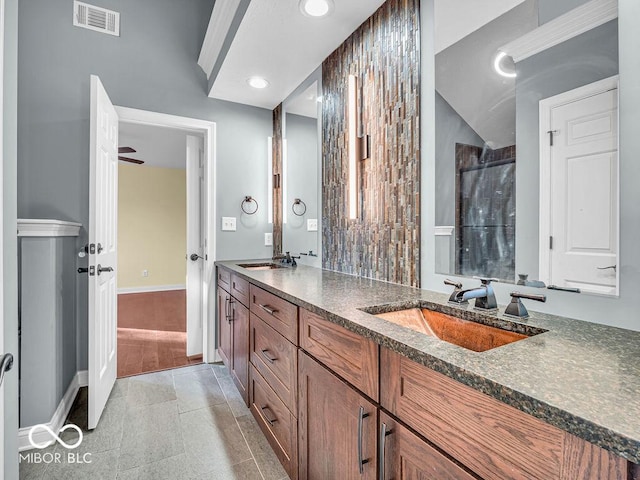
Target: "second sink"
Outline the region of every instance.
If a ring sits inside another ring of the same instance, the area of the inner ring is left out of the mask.
[[[531,329],[526,333],[521,333],[479,323],[474,321],[464,320],[447,314],[423,308],[406,309],[375,314],[376,316],[394,323],[476,352],[481,352],[512,343],[546,331],[542,329]]]

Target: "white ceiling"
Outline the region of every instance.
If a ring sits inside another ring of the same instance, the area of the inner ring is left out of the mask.
[[[286,113],[290,113],[304,116],[312,118],[318,118],[318,111],[317,82],[315,82],[294,98],[289,100],[285,105]]]
[[[526,0],[492,0],[488,1],[470,0],[434,0],[435,48],[436,53],[440,52]]]
[[[451,106],[491,148],[498,148],[515,144],[515,79],[501,76],[493,69],[493,59],[499,47],[538,27],[537,0],[527,0],[516,7],[481,27],[436,55],[436,89]],[[477,0],[452,0],[458,3],[477,4]],[[458,29],[450,25],[451,30]]]
[[[271,109],[275,108],[305,79],[355,30],[383,4],[385,0],[334,0],[335,8],[329,16],[321,18],[307,17],[300,12],[297,0],[252,0],[237,32],[214,83],[209,96],[214,98]],[[260,90],[250,87],[245,81],[252,76],[262,76],[271,83],[267,88]]]
[[[186,140],[187,132],[180,130],[155,126],[121,123],[119,129],[119,147],[129,146],[135,149],[137,153],[121,154],[123,156],[142,160],[146,162],[139,167],[158,167],[180,169],[186,169]],[[129,163],[125,164],[134,165]]]

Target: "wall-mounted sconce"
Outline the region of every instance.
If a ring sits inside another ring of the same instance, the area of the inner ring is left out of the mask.
[[[293,201],[292,208],[292,212],[297,216],[302,216],[306,213],[307,207],[305,203],[301,199],[297,198]]]
[[[348,80],[348,117],[347,121],[348,135],[348,163],[349,167],[348,190],[348,197],[349,219],[356,219],[358,215],[358,186],[359,170],[358,161],[366,159],[370,157],[369,146],[369,135],[360,135],[361,124],[359,104],[359,99],[358,80],[356,75],[349,75]]]
[[[252,215],[256,213],[259,207],[257,201],[251,196],[245,196],[241,204],[241,208],[244,213],[248,215]]]
[[[267,178],[268,182],[267,191],[267,199],[268,219],[268,223],[271,224],[273,223],[273,189],[274,185],[273,172],[273,137],[267,137],[268,143],[268,167]]]
[[[288,157],[287,140],[283,138],[282,143],[282,176],[283,180],[282,185],[282,205],[287,205],[287,179]],[[282,218],[283,224],[287,224],[287,209],[283,208],[282,214]]]

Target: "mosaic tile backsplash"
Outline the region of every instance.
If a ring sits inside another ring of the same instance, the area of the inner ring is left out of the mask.
[[[388,0],[323,62],[323,211],[323,268],[413,286],[420,286],[420,134],[419,127],[420,57],[419,0]],[[348,215],[347,86],[349,74],[358,76],[360,110],[362,130],[358,134],[370,136],[370,157],[359,164],[358,219],[350,220]]]

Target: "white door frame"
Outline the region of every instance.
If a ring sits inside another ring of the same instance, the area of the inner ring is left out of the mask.
[[[215,310],[215,291],[209,300],[209,294],[214,280],[216,243],[215,219],[217,214],[215,189],[216,183],[216,126],[214,122],[119,106],[115,107],[121,123],[137,124],[181,129],[190,131],[204,136],[206,197],[207,201],[206,210],[206,233],[207,243],[204,262],[203,301],[202,309],[203,321],[203,361],[207,363],[218,361],[216,349]]]
[[[539,228],[539,279],[548,284],[550,280],[550,249],[548,248],[551,231],[551,150],[548,133],[551,129],[551,109],[611,90],[619,88],[619,74],[599,81],[544,99],[539,101],[539,141],[540,163],[540,195]],[[620,269],[617,269],[616,278],[616,291],[619,291],[619,279]],[[619,247],[620,235],[618,235],[616,250],[618,257],[620,251]],[[619,211],[616,226],[619,232]],[[618,198],[620,190],[619,186],[620,178],[618,173]]]
[[[4,42],[5,4],[4,0],[0,0],[0,280],[4,281],[4,265],[3,261],[4,255],[4,205],[3,201],[4,191],[4,175],[3,171],[4,161],[3,123],[4,111],[4,86],[3,82],[4,76]],[[4,460],[5,439],[4,416],[4,401],[5,389],[0,387],[0,479],[4,478],[5,465]],[[0,287],[0,354],[4,353],[4,290]]]

